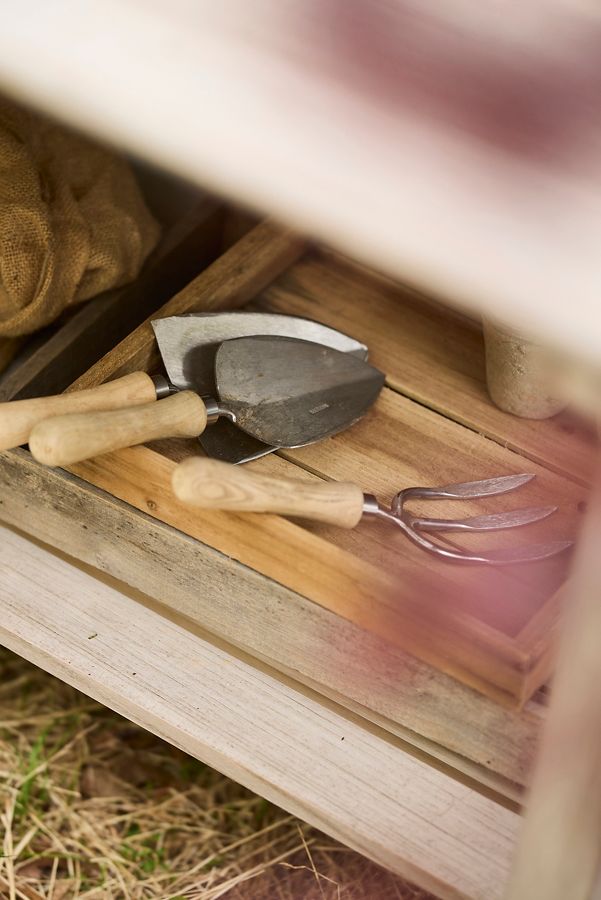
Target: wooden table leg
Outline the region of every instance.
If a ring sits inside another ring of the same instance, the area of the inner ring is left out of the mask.
[[[576,559],[568,593],[568,604],[556,675],[553,683],[549,715],[534,776],[522,831],[506,898],[512,900],[590,900],[593,896],[601,855],[601,466],[597,473],[596,486]]]

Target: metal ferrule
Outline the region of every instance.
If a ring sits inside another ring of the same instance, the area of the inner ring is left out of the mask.
[[[363,511],[363,515],[382,515],[382,510],[380,504],[374,494],[364,494]]]
[[[236,423],[236,415],[230,410],[226,409],[220,405],[218,401],[211,397],[202,397],[203,401],[205,405],[207,414],[207,424],[213,424],[221,417],[228,418],[231,422]]]
[[[157,401],[178,392],[176,388],[162,375],[156,375],[151,377],[155,388]]]

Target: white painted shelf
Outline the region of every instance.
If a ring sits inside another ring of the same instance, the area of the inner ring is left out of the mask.
[[[0,87],[81,127],[252,207],[278,216],[358,258],[475,310],[502,316],[599,365],[601,357],[601,255],[598,250],[601,227],[601,108],[596,95],[601,19],[592,4],[552,0],[511,5],[417,0],[347,3],[336,0],[230,0],[222,4],[201,0],[23,0],[3,4],[0,34]]]
[[[446,899],[494,900],[502,896],[520,817],[409,753],[398,740],[303,687],[163,617],[131,597],[47,549],[6,528],[0,526],[0,576],[3,594],[0,640],[11,649],[99,701],[387,867]]]

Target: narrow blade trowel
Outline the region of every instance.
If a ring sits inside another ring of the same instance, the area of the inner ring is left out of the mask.
[[[179,389],[192,389],[211,396],[215,393],[215,356],[222,341],[245,336],[268,335],[295,338],[320,344],[352,355],[367,361],[368,350],[365,345],[337,330],[306,318],[283,314],[248,311],[233,311],[229,312],[191,314],[154,320],[152,325],[170,382]],[[208,456],[235,464],[247,462],[272,452],[277,448],[248,434],[226,419],[221,419],[198,438]]]

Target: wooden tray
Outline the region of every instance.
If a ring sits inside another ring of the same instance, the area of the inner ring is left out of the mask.
[[[253,307],[305,315],[333,325],[368,343],[373,363],[387,373],[387,386],[373,411],[356,427],[320,444],[267,457],[252,464],[256,470],[353,481],[387,501],[403,485],[436,484],[524,471],[536,472],[537,480],[519,493],[519,498],[460,505],[464,515],[518,505],[559,504],[560,512],[550,520],[517,533],[486,536],[488,545],[576,535],[586,498],[593,443],[574,423],[559,418],[543,422],[518,420],[495,409],[484,389],[482,340],[478,327],[442,310],[410,290],[376,276],[326,251],[308,250],[297,237],[264,223],[248,234],[157,313],[164,316],[199,310],[239,307],[252,302]],[[545,681],[551,670],[555,627],[560,609],[558,589],[566,577],[568,558],[511,570],[458,567],[429,558],[384,525],[364,523],[353,532],[286,520],[279,517],[190,511],[176,502],[170,491],[170,477],[177,461],[199,450],[196,442],[173,441],[106,455],[73,468],[78,476],[265,576],[258,589],[269,592],[275,582],[410,653],[496,699],[520,705]],[[90,386],[135,370],[160,371],[160,361],[150,325],[145,322],[73,386]],[[351,657],[364,652],[360,639],[344,653]],[[457,505],[439,504],[439,515],[457,513]],[[217,585],[198,583],[198,590],[216,596]],[[172,603],[167,572],[162,600]],[[385,656],[370,660],[375,672],[385,664]],[[202,624],[201,603],[197,612],[187,611]],[[171,562],[174,572],[180,563],[177,552]],[[475,545],[472,536],[456,543]]]

